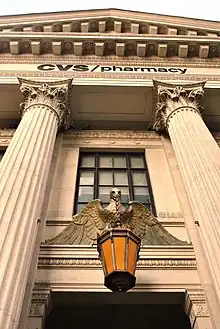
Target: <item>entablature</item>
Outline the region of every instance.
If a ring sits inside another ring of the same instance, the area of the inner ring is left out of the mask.
[[[96,57],[111,56],[123,57],[160,58],[189,59],[193,58],[210,59],[218,59],[220,55],[220,38],[217,36],[210,36],[178,35],[164,35],[124,34],[118,33],[114,34],[94,33],[85,33],[81,34],[77,33],[42,33],[0,32],[0,57],[6,54],[16,55],[27,54],[31,54],[35,56],[50,54],[57,56],[65,55],[84,56],[98,56]]]

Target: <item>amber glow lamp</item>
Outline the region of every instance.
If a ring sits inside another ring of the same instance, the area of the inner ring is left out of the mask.
[[[97,246],[104,273],[105,279],[104,283],[106,287],[113,291],[125,292],[135,286],[136,279],[135,275],[136,265],[139,255],[141,240],[137,235],[133,233],[130,229],[122,227],[120,219],[120,214],[118,214],[118,218],[115,222],[115,226],[107,230],[101,235],[97,238]]]

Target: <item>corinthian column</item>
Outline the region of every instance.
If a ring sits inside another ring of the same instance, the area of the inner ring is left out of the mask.
[[[0,283],[0,328],[9,329],[13,329],[17,328],[34,247],[40,219],[41,207],[43,199],[57,131],[61,127],[67,128],[69,116],[68,101],[68,91],[71,84],[71,80],[67,80],[59,82],[51,82],[47,84],[20,79],[21,88],[21,92],[24,96],[24,102],[20,107],[22,119],[0,164]]]
[[[204,83],[192,84],[191,85],[177,86],[158,82],[154,82],[158,96],[158,101],[154,129],[161,130],[167,129],[173,146],[192,209],[195,221],[195,225],[199,231],[200,237],[216,293],[219,307],[220,301],[220,151],[219,147],[203,121],[201,115],[201,106],[198,104],[204,92]],[[217,313],[220,314],[220,308]]]

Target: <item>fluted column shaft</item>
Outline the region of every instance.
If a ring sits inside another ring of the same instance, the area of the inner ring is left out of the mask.
[[[171,86],[164,84],[155,83],[159,95],[158,109],[156,116],[155,128],[160,129],[164,128],[168,130],[170,137],[177,159],[195,219],[195,225],[197,225],[206,257],[207,262],[209,265],[212,278],[219,304],[220,304],[220,204],[220,149],[216,142],[203,121],[200,112],[199,99],[203,94],[203,84],[179,87]]]
[[[37,83],[31,83],[31,87],[26,80],[21,82],[21,90],[25,97],[25,101],[22,105],[23,117],[0,164],[0,267],[0,328],[9,329],[13,329],[17,328],[33,252],[40,219],[41,208],[48,176],[57,131],[65,117],[64,112],[64,108],[60,107],[59,102],[62,101],[62,106],[65,105],[65,101],[68,88],[68,84],[66,81],[60,94],[60,86],[37,85]]]

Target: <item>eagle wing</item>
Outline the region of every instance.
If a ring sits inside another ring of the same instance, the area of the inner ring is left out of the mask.
[[[80,245],[78,244],[91,245],[96,244],[97,239],[97,235],[101,233],[106,227],[105,217],[103,214],[103,209],[101,205],[101,201],[97,199],[87,204],[84,208],[80,213],[73,216],[73,221],[62,231],[55,237],[45,241],[45,244],[55,244],[64,245],[69,244],[67,245],[75,244]]]
[[[132,201],[129,208],[132,214],[130,221],[130,227],[136,235],[138,235],[141,239],[142,245],[184,245],[189,244],[185,241],[182,241],[170,234],[152,214],[149,209],[142,204],[138,202]]]

